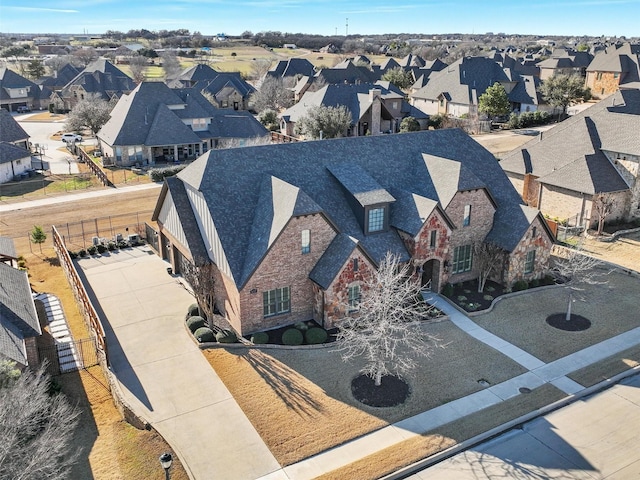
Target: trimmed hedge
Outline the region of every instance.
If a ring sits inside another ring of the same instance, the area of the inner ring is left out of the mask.
[[[194,337],[201,343],[208,342],[214,342],[216,339],[216,337],[211,329],[207,327],[202,327],[197,329],[194,333]]]
[[[297,329],[303,332],[307,331],[309,328],[309,326],[304,322],[298,322],[293,326]]]
[[[237,342],[237,338],[236,333],[230,330],[223,330],[218,332],[215,335],[216,340],[220,343],[235,343]]]
[[[525,290],[529,288],[529,285],[527,281],[523,280],[518,280],[520,281],[517,281],[513,284],[512,291],[516,292]]]
[[[305,332],[305,338],[307,343],[311,345],[314,344],[321,344],[325,342],[328,337],[328,333],[322,328],[317,327],[313,327]]]
[[[301,345],[303,342],[303,335],[301,331],[295,328],[292,328],[285,331],[282,336],[282,343],[285,345]]]
[[[186,322],[188,327],[192,333],[193,332],[194,332],[200,328],[208,326],[204,318],[200,316],[194,315],[188,318]]]
[[[199,307],[197,303],[192,303],[188,308],[187,314],[189,316],[187,317],[198,316],[200,315]]]
[[[269,341],[269,336],[267,332],[257,332],[252,335],[250,339],[252,343],[257,344],[267,344]]]

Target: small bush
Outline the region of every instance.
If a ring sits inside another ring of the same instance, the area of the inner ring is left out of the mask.
[[[207,327],[201,327],[194,332],[194,336],[200,343],[209,342],[214,342],[216,339],[216,337],[211,329]]]
[[[480,305],[476,303],[470,302],[472,303],[470,303],[466,305],[466,309],[470,311],[474,311],[478,309]]]
[[[527,282],[523,280],[518,280],[520,281],[516,281],[512,287],[512,291],[516,292],[517,291],[522,291],[528,289],[528,284]]]
[[[530,288],[534,288],[540,286],[540,280],[538,279],[532,279],[529,283]]]
[[[80,251],[79,249],[78,255],[81,257],[85,257],[87,255],[87,251],[85,249],[81,249]]]
[[[489,292],[494,292],[496,290],[494,286],[489,285],[485,287],[485,290]]]
[[[95,255],[97,252],[97,247],[93,245],[87,248],[87,250],[88,254],[93,255]]]
[[[443,296],[450,298],[453,296],[454,288],[452,284],[448,283],[443,287],[442,292]]]
[[[101,254],[107,251],[107,247],[106,246],[102,244],[98,244],[96,247],[98,253]]]
[[[494,297],[490,295],[489,296],[488,294],[483,296],[484,300],[491,301],[495,298]]]
[[[301,345],[303,342],[303,335],[301,331],[295,328],[290,328],[283,333],[282,338],[282,343],[285,345]]]
[[[77,252],[69,251],[68,252],[68,253],[71,259],[76,259],[78,257],[78,253]]]
[[[257,344],[265,344],[269,343],[269,336],[267,332],[257,332],[252,335],[250,339],[252,343]]]
[[[463,295],[459,295],[455,298],[460,302],[463,302],[467,300],[467,297]]]
[[[208,326],[207,325],[206,321],[203,317],[195,315],[189,317],[186,322],[188,327],[192,333],[193,332],[194,332],[200,328]]]
[[[117,247],[121,249],[127,248],[129,246],[127,242],[127,241],[122,240],[117,243]]]
[[[107,247],[109,251],[114,251],[117,247],[115,243],[116,242],[111,241],[109,243],[108,241]]]
[[[223,330],[218,332],[217,332],[215,336],[216,340],[220,343],[235,343],[237,342],[237,338],[236,333],[230,330]]]
[[[200,312],[199,307],[197,303],[192,303],[188,308],[187,314],[189,317],[194,316],[199,316],[200,314]]]
[[[26,266],[26,260],[22,259],[19,259],[17,263],[19,268],[25,268]]]
[[[295,328],[303,332],[307,331],[309,329],[308,325],[304,322],[298,322],[294,325],[295,327]]]
[[[164,180],[164,178],[176,175],[178,173],[183,169],[184,169],[186,165],[176,165],[178,166],[173,166],[162,168],[154,168],[149,171],[149,176],[153,182],[160,182]]]
[[[312,327],[305,332],[305,338],[307,343],[311,345],[314,344],[321,344],[325,342],[328,337],[328,333],[322,328],[316,327]]]

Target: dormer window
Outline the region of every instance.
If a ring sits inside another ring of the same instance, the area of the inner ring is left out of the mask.
[[[368,210],[368,225],[367,232],[372,233],[379,232],[385,230],[385,207],[379,207],[377,208],[372,208]]]

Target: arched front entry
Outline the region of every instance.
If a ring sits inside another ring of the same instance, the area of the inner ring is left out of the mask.
[[[436,259],[432,259],[423,264],[422,269],[422,284],[423,288],[428,288],[434,292],[439,292],[440,288],[440,270],[441,262]]]

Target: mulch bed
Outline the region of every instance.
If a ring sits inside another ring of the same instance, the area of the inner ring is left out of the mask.
[[[282,336],[284,332],[295,327],[294,323],[286,326],[266,331],[269,336],[268,344],[281,345],[285,345],[282,341]],[[333,328],[328,330],[327,329],[328,337],[325,343],[330,343],[335,342],[337,333],[337,328]],[[309,328],[316,327],[322,327],[316,322],[312,320],[305,322]],[[249,341],[252,335],[248,335],[244,337]],[[306,341],[302,343],[305,345]]]
[[[403,403],[409,395],[409,385],[399,377],[391,375],[387,375],[382,377],[380,386],[375,386],[375,381],[371,377],[364,375],[359,375],[352,380],[351,389],[353,395],[355,399],[364,404],[373,407],[392,407]]]
[[[477,280],[472,280],[453,285],[453,293],[449,298],[455,303],[466,311],[480,311],[489,308],[493,299],[505,293],[505,288],[501,285],[492,281],[487,281],[483,292],[478,292],[478,284]]]
[[[565,331],[584,331],[591,327],[591,321],[580,315],[572,314],[569,320],[566,320],[566,313],[557,313],[547,317],[546,322],[553,327]]]

